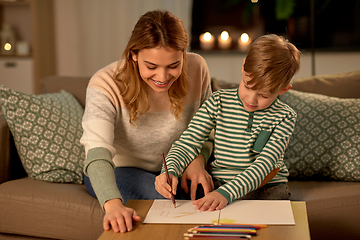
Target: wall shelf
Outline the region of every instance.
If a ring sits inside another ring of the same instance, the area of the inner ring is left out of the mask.
[[[8,23],[15,29],[16,39],[18,41],[25,41],[29,43],[30,47],[30,55],[20,55],[12,54],[10,55],[0,54],[1,62],[12,61],[22,61],[30,58],[32,61],[31,68],[27,68],[30,72],[25,74],[30,76],[26,79],[13,79],[18,76],[17,72],[13,68],[10,72],[2,66],[0,74],[3,78],[12,79],[14,90],[18,87],[20,88],[24,85],[32,87],[27,91],[36,94],[41,93],[41,88],[40,79],[47,76],[56,74],[55,59],[54,21],[53,6],[53,0],[22,0],[10,1],[0,0],[0,29],[4,21]],[[24,82],[26,81],[30,81],[32,83]]]

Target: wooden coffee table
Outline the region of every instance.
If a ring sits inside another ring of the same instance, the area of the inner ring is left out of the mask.
[[[142,221],[136,224],[131,232],[123,233],[115,233],[111,230],[102,233],[98,240],[136,240],[140,239],[153,240],[184,240],[183,234],[190,228],[197,225],[191,224],[144,224],[141,222],[145,219],[146,215],[152,204],[153,200],[129,200],[126,205],[136,210],[137,214],[141,217]],[[254,236],[250,239],[259,240],[273,240],[278,239],[301,240],[310,240],[310,236],[305,202],[291,202],[293,212],[295,221],[295,226],[276,226],[272,225],[258,230],[257,236]]]

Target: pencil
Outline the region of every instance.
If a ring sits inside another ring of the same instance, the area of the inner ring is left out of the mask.
[[[235,234],[217,233],[202,233],[194,234],[190,233],[186,233],[185,232],[184,237],[188,237],[195,238],[193,237],[204,238],[220,238],[227,239],[225,238],[246,239],[250,239],[251,237],[251,235],[241,234]]]
[[[224,226],[239,227],[252,227],[256,229],[265,228],[268,226],[264,224],[245,224],[229,223],[214,223],[213,225],[219,226],[223,226],[226,227]]]
[[[217,240],[234,239],[251,239],[251,235],[250,238],[245,236],[239,237],[227,237],[221,236],[217,237],[205,236],[201,237],[197,236],[184,236],[184,239],[187,240],[202,240],[206,239],[213,240]]]
[[[230,233],[240,234],[242,233],[248,235],[256,235],[256,230],[252,229],[238,229],[220,228],[217,229],[213,228],[200,228],[194,227],[196,228],[192,228],[188,229],[188,233],[209,233],[225,233],[232,234]]]
[[[171,181],[168,171],[166,163],[164,154],[162,152],[162,157],[164,166],[167,179],[167,183],[172,187]],[[176,208],[176,204],[174,196],[171,190],[171,196],[172,202],[175,208]]]

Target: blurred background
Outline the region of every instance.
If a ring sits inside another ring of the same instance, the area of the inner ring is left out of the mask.
[[[211,76],[228,82],[239,83],[241,76],[241,65],[251,42],[261,35],[271,33],[282,35],[296,45],[302,52],[301,68],[295,78],[324,74],[330,74],[358,70],[360,65],[360,0],[338,1],[334,0],[134,0],[0,0],[0,36],[2,48],[0,54],[0,83],[19,91],[38,94],[41,90],[40,79],[45,76],[52,75],[75,76],[91,76],[99,69],[119,59],[126,45],[132,30],[139,17],[147,11],[157,9],[166,9],[182,19],[190,38],[189,51],[197,52],[204,57],[208,64]],[[9,41],[12,49],[6,51],[5,46]]]

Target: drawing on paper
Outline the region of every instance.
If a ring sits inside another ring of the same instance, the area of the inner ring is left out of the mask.
[[[221,218],[220,218],[218,222],[221,223],[234,223],[237,221],[233,219]]]
[[[192,204],[192,201],[184,200],[177,200],[175,209],[171,201],[167,200],[156,200],[153,204],[149,211],[149,212],[144,221],[144,223],[194,223],[210,223],[213,219],[216,223],[219,216],[219,211],[210,212],[206,211],[207,212],[201,212],[200,210],[196,210],[196,206]]]
[[[236,223],[261,224],[284,225],[294,225],[295,223],[290,201],[280,200],[237,200],[220,210],[212,212],[207,211],[203,212],[196,210],[196,206],[189,200],[176,200],[176,208],[172,205],[172,201],[167,199],[168,200],[157,199],[153,203],[143,223],[152,223],[169,224],[173,223],[180,224],[200,224],[223,223]]]

